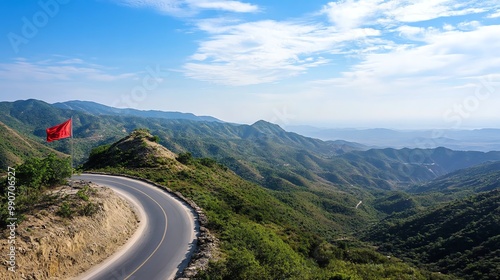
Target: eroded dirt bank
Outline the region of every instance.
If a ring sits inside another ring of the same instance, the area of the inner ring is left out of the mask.
[[[66,279],[71,278],[99,263],[115,252],[131,237],[138,226],[137,216],[129,203],[117,195],[110,189],[90,185],[89,189],[91,193],[82,205],[86,206],[90,201],[94,207],[91,215],[80,215],[76,208],[70,218],[60,214],[62,201],[58,204],[39,209],[31,215],[26,215],[26,219],[16,229],[15,243],[16,251],[15,259],[16,263],[16,272],[9,271],[7,262],[9,249],[8,239],[0,238],[0,249],[3,267],[0,271],[0,279]],[[65,187],[60,195],[65,197],[65,201],[83,201],[82,196],[77,196],[77,191],[89,184],[82,182],[74,182],[73,187]],[[5,238],[10,234],[10,229],[2,229]]]

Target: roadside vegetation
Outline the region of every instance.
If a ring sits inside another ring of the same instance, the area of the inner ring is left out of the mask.
[[[472,219],[463,218],[461,223],[468,231],[456,232],[435,240],[414,226],[431,224],[430,228],[437,231],[441,225],[424,215],[477,195],[500,188],[500,152],[453,151],[445,148],[427,149],[374,149],[343,141],[322,141],[287,132],[276,125],[261,121],[248,125],[126,116],[111,116],[101,113],[92,114],[57,108],[36,100],[0,103],[0,165],[18,163],[30,158],[46,155],[52,148],[69,153],[69,146],[65,140],[44,144],[45,128],[72,116],[74,123],[74,161],[81,165],[90,154],[89,160],[83,165],[84,170],[97,170],[148,178],[183,194],[207,210],[210,221],[209,227],[222,241],[223,258],[198,277],[202,279],[270,279],[274,278],[305,279],[444,279],[444,274],[430,273],[416,267],[451,274],[453,279],[470,276],[497,275],[498,259],[498,235],[492,235],[487,243],[476,245],[483,221],[476,219],[479,209],[476,204],[466,212]],[[46,203],[56,203],[58,215],[69,218],[93,212],[82,210],[91,201],[92,193],[83,191],[68,201],[63,195]],[[455,235],[468,237],[458,247],[462,250],[449,255],[442,253],[446,258],[437,262],[431,255],[451,244]],[[36,200],[28,194],[37,192],[36,187],[20,194],[24,200],[34,199],[25,211],[36,211],[36,205],[45,205],[44,199]],[[498,224],[499,212],[492,207],[483,215],[491,218],[489,224]],[[0,213],[5,218],[5,194],[3,189]],[[41,185],[46,194],[55,192],[55,187]],[[382,234],[369,235],[364,232],[370,228]],[[274,272],[281,264],[283,268],[280,276]],[[149,128],[156,136],[151,135],[147,129],[133,130],[139,127]],[[424,243],[405,244],[406,239]],[[285,268],[291,268],[290,274],[285,273]],[[450,227],[442,230],[448,235]]]
[[[67,184],[67,179],[71,177],[72,171],[70,160],[68,157],[63,158],[59,157],[54,154],[50,154],[46,157],[35,157],[27,159],[25,162],[15,167],[15,175],[10,177],[15,178],[14,182],[15,190],[10,192],[15,197],[10,206],[13,207],[9,212],[8,188],[7,177],[3,178],[1,183],[2,185],[0,196],[0,226],[4,228],[7,224],[7,218],[17,218],[17,224],[21,223],[26,215],[55,205],[59,207],[57,214],[62,217],[71,218],[76,215],[83,215],[90,216],[96,213],[98,209],[98,205],[90,201],[89,197],[95,192],[87,186],[78,190],[75,195],[71,195],[60,188],[63,185]]]
[[[224,166],[211,159],[205,158],[195,158],[187,152],[159,162],[154,154],[132,153],[136,158],[126,158],[137,167],[124,166],[121,162],[109,162],[105,167],[99,164],[100,158],[113,159],[113,153],[123,154],[118,145],[99,147],[93,150],[89,162],[95,162],[98,168],[86,165],[89,170],[118,174],[125,174],[151,180],[181,193],[194,201],[203,208],[209,219],[208,227],[221,241],[222,259],[211,264],[208,270],[198,274],[197,279],[443,279],[450,279],[445,276],[424,271],[409,265],[395,258],[390,258],[377,252],[369,246],[350,237],[339,227],[340,221],[326,219],[319,211],[318,205],[302,203],[301,196],[306,194],[267,189],[241,178]],[[119,143],[136,143],[142,148],[136,147],[146,153],[154,151],[145,147],[155,142],[148,132],[142,131],[120,140]],[[143,168],[144,160],[154,164]],[[347,208],[338,207],[338,211],[353,211]]]

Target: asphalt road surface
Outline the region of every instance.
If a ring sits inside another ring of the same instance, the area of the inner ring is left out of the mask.
[[[122,279],[139,280],[173,279],[189,263],[189,258],[196,240],[194,218],[189,208],[166,192],[156,187],[141,181],[123,177],[115,176],[87,174],[73,176],[73,179],[79,179],[89,181],[102,186],[107,186],[123,194],[135,201],[146,216],[145,222],[146,224],[142,231],[123,249],[99,266],[86,273],[79,279],[124,280]]]

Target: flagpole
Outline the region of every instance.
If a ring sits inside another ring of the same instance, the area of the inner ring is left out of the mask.
[[[73,141],[73,124],[72,115],[71,118],[71,135],[70,144],[71,148],[70,146],[71,152],[71,164],[72,172],[73,174],[74,166],[73,161],[74,157],[73,144],[74,146]]]

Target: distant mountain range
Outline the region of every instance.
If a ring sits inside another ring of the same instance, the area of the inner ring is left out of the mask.
[[[258,121],[250,126],[223,122],[211,117],[198,117],[190,114],[118,109],[90,102],[73,101],[53,104],[31,99],[12,102],[0,102],[0,156],[2,168],[19,163],[29,157],[40,156],[55,150],[67,154],[73,151],[75,163],[83,163],[93,154],[93,158],[86,167],[120,170],[132,169],[131,174],[141,174],[191,194],[209,209],[216,209],[223,204],[228,204],[235,215],[248,215],[257,221],[273,221],[275,230],[305,256],[317,259],[321,263],[326,251],[330,259],[336,254],[332,244],[340,235],[366,230],[368,224],[376,224],[366,240],[376,242],[386,252],[447,272],[457,268],[458,275],[468,277],[483,270],[493,275],[497,259],[472,265],[468,260],[476,260],[475,255],[494,257],[498,247],[498,234],[491,228],[499,218],[497,209],[500,168],[500,151],[456,151],[445,147],[429,148],[376,148],[344,140],[321,140],[286,131],[279,126],[265,121]],[[390,143],[391,139],[417,139],[418,133],[376,129],[353,134],[366,137],[364,143]],[[74,138],[45,143],[45,129],[71,118],[73,122]],[[478,143],[494,142],[497,130],[456,131],[455,137],[464,139]],[[191,160],[193,166],[181,171],[175,157],[180,154]],[[225,210],[216,215],[215,226],[227,225]],[[332,242],[330,245],[308,243],[318,235]],[[266,212],[274,208],[268,205],[279,207],[280,215],[276,217]],[[489,231],[478,234],[474,230],[474,225]],[[170,156],[156,156],[154,151],[160,150]],[[295,240],[295,236],[301,232],[308,238]],[[451,255],[440,252],[440,248],[453,251]],[[198,194],[190,193],[195,184]],[[262,198],[266,200],[265,207],[259,204]],[[290,224],[294,233],[288,236]],[[139,127],[144,132],[133,134]],[[350,261],[354,256],[343,255]],[[287,225],[280,229],[283,220]],[[444,228],[443,221],[451,227]]]
[[[309,126],[287,126],[286,129],[303,135],[324,140],[335,140],[340,139],[348,141],[357,142],[373,148],[383,148],[387,147],[396,148],[430,148],[445,147],[453,150],[474,151],[500,151],[500,129],[485,129],[463,130],[444,129],[426,130],[395,130],[379,128],[373,129],[332,129],[330,128],[326,129]]]
[[[181,193],[194,201],[203,208],[208,218],[207,228],[221,239],[222,261],[210,264],[211,268],[200,278],[213,279],[412,279],[426,280],[425,275],[433,276],[434,280],[449,280],[450,278],[414,268],[396,259],[391,260],[376,252],[368,245],[356,242],[351,246],[337,247],[334,241],[340,232],[349,232],[352,228],[361,227],[372,221],[374,212],[371,206],[354,208],[358,200],[353,196],[340,191],[332,191],[322,194],[306,189],[291,191],[286,189],[278,190],[269,190],[243,179],[212,159],[206,158],[194,158],[188,153],[175,154],[155,142],[159,139],[144,129],[138,129],[116,142],[94,149],[89,160],[84,166],[85,170],[132,175],[147,178]],[[276,126],[261,122],[252,129],[248,129],[254,134],[265,133],[266,135],[283,132]],[[341,271],[337,270],[339,266],[346,267]],[[376,264],[377,270],[371,269]]]
[[[310,137],[317,138],[325,141],[332,140],[343,140],[349,142],[356,142],[368,147],[377,148],[430,148],[445,147],[453,150],[470,151],[500,151],[500,129],[486,129],[464,130],[441,129],[431,130],[394,130],[381,128],[369,129],[325,129],[308,126],[287,126],[286,130]],[[85,113],[96,116],[108,115],[115,116],[133,116],[145,118],[152,118],[215,122],[224,122],[216,118],[209,116],[197,116],[191,113],[169,112],[154,110],[141,110],[126,108],[116,108],[89,101],[76,101],[70,101],[51,104],[56,108],[72,110]]]
[[[25,100],[13,102],[0,102],[0,121],[23,134],[44,143],[46,129],[73,116],[74,128],[74,147],[73,152],[76,163],[82,163],[88,156],[92,148],[116,141],[137,128],[146,128],[159,137],[160,143],[175,153],[190,152],[196,157],[208,157],[213,158],[224,164],[243,177],[267,187],[277,189],[317,188],[322,189],[341,189],[354,193],[379,190],[403,189],[415,184],[425,182],[454,171],[492,160],[500,160],[500,152],[476,152],[454,151],[445,148],[431,149],[369,149],[363,145],[342,140],[324,141],[285,131],[280,126],[263,121],[259,121],[251,125],[241,125],[214,121],[181,119],[153,118],[149,112],[111,108],[97,103],[76,101],[52,104],[36,100]],[[45,144],[67,154],[71,153],[69,140]],[[153,113],[164,116],[174,116],[163,112]],[[125,112],[132,112],[137,115],[129,115]],[[180,113],[179,118],[186,116]]]
[[[209,116],[197,116],[191,113],[169,112],[154,110],[140,110],[127,108],[123,109],[106,106],[98,103],[87,101],[68,101],[66,102],[54,103],[53,106],[57,108],[72,110],[98,116],[102,115],[123,116],[134,116],[146,118],[176,119],[180,119],[196,121],[223,122],[219,119]]]

